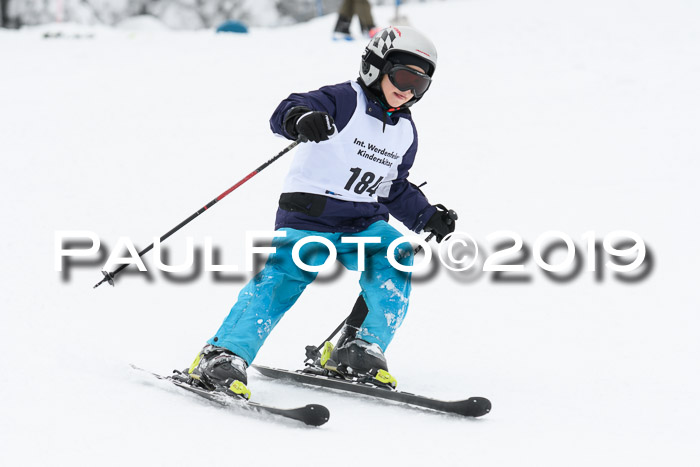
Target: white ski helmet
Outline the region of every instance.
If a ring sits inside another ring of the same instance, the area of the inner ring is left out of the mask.
[[[376,33],[367,46],[362,58],[360,72],[360,78],[366,86],[371,87],[382,75],[387,73],[395,63],[391,61],[391,55],[399,55],[403,56],[402,64],[408,64],[405,59],[412,56],[415,64],[422,67],[429,76],[433,76],[437,62],[437,51],[431,40],[414,28],[406,26],[391,26]]]

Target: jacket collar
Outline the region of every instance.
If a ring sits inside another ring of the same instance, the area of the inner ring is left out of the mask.
[[[367,100],[367,108],[365,109],[365,113],[380,120],[385,124],[395,125],[399,120],[399,118],[410,118],[411,112],[407,107],[391,108],[384,101],[383,97],[376,90],[365,85],[359,78],[357,81],[363,90]]]

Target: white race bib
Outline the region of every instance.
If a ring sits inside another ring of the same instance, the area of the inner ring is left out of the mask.
[[[382,120],[367,114],[367,100],[361,87],[355,82],[350,82],[357,95],[357,103],[355,111],[348,124],[337,134],[326,141],[319,143],[309,142],[299,145],[283,187],[283,192],[303,192],[323,195],[343,200],[359,202],[375,202],[378,196],[388,196],[392,181],[396,179],[398,168],[405,154],[414,141],[413,126],[408,119],[400,118],[398,124],[384,126]]]

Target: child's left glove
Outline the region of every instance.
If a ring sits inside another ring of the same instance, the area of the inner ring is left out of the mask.
[[[312,141],[316,143],[328,140],[335,132],[334,120],[328,113],[321,111],[313,111],[304,107],[296,107],[291,109],[286,118],[284,124],[286,131],[292,136],[296,138],[300,138],[304,141]]]

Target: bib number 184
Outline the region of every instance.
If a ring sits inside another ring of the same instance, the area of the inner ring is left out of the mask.
[[[377,178],[375,174],[368,171],[363,173],[360,167],[350,169],[352,174],[344,187],[345,190],[352,191],[358,194],[362,194],[366,192],[369,196],[374,196],[383,177],[379,177],[375,182],[376,177]]]

